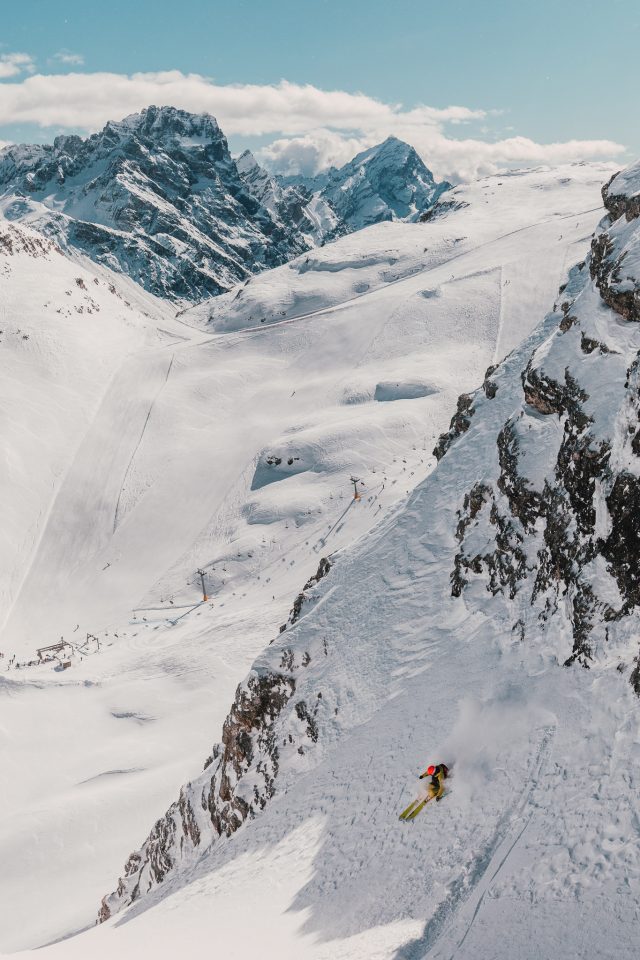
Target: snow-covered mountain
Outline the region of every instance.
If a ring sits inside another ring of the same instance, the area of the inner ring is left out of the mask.
[[[258,163],[251,151],[245,150],[237,160],[237,167],[247,188],[263,207],[269,210],[274,217],[280,221],[294,226],[301,233],[307,246],[311,248],[350,231],[348,224],[340,219],[332,205],[325,200],[320,192],[308,189],[304,184],[288,184],[270,173]]]
[[[0,204],[7,218],[33,227],[69,251],[77,251],[112,269],[126,274],[153,294],[178,301],[195,301],[219,294],[250,275],[285,262],[305,250],[347,232],[382,219],[411,219],[428,208],[441,190],[410,146],[393,140],[362,154],[341,171],[334,171],[322,192],[279,183],[261,168],[248,152],[236,163],[230,155],[227,142],[215,119],[208,114],[195,115],[170,107],[151,107],[84,139],[77,136],[58,136],[52,145],[11,146],[0,153]]]
[[[640,878],[637,717],[640,689],[638,540],[640,536],[639,327],[640,164],[613,178],[602,192],[607,210],[586,258],[572,269],[553,310],[506,360],[489,370],[481,388],[463,400],[438,448],[439,466],[411,495],[406,505],[354,550],[319,570],[298,600],[296,614],[262,654],[243,683],[203,772],[186,786],[139,851],[131,855],[116,891],[102,903],[101,919],[144,895],[201,861],[188,881],[203,884],[231,852],[223,840],[253,820],[236,853],[283,843],[290,832],[320,824],[320,851],[295,907],[310,911],[303,927],[327,938],[348,938],[376,924],[423,917],[426,925],[407,943],[397,931],[398,956],[455,956],[529,957],[531,922],[536,928],[536,956],[551,956],[560,937],[569,956],[583,936],[591,943],[589,955],[634,956],[639,928],[634,890]],[[455,774],[447,804],[423,817],[421,833],[407,841],[396,820],[402,769],[420,769],[425,756],[451,763]],[[590,671],[559,669],[578,664]]]
[[[374,223],[389,220],[413,221],[428,211],[442,194],[452,186],[447,181],[438,183],[412,146],[391,135],[382,143],[359,153],[354,159],[340,168],[331,167],[327,172],[309,178],[298,176],[280,178],[282,183],[306,189],[310,195],[318,197],[335,211],[338,222],[336,233],[357,230]]]
[[[42,643],[64,637],[79,646],[64,673],[45,663],[2,672],[5,791],[0,798],[0,928],[4,950],[40,945],[93,923],[96,907],[131,850],[126,876],[102,909],[119,915],[87,933],[45,947],[45,960],[188,952],[212,941],[231,954],[340,960],[495,956],[528,958],[533,923],[540,957],[582,938],[602,956],[633,957],[637,930],[633,892],[638,879],[636,775],[637,702],[631,686],[633,611],[616,618],[594,606],[590,670],[557,668],[576,651],[577,562],[557,569],[542,556],[555,504],[578,551],[589,511],[572,507],[572,476],[584,473],[576,431],[624,429],[624,366],[634,354],[634,326],[600,302],[589,269],[606,297],[631,297],[634,175],[614,180],[606,201],[624,216],[599,230],[588,267],[572,272],[556,312],[538,325],[572,264],[582,263],[601,211],[599,187],[612,173],[606,166],[569,165],[490,178],[455,190],[455,205],[427,224],[382,223],[297,258],[173,319],[150,297],[109,321],[112,366],[94,385],[86,372],[103,347],[98,329],[88,337],[83,312],[56,313],[103,277],[51,250],[50,275],[24,251],[0,260],[8,316],[28,315],[35,374],[17,352],[3,386],[18,419],[24,397],[73,410],[73,394],[91,399],[60,460],[48,471],[30,508],[35,535],[23,550],[9,543],[0,571],[13,570],[0,649],[24,664]],[[453,775],[447,800],[406,828],[396,820],[430,759],[451,761]],[[35,478],[42,459],[35,403],[27,431],[7,444],[8,463],[22,459],[22,478]],[[545,404],[556,396],[552,378],[572,396],[550,412],[536,411],[523,392],[521,372],[546,383]],[[616,614],[614,588],[597,563],[584,574]],[[50,318],[41,293],[61,273]],[[540,569],[551,570],[550,584],[531,602]],[[84,367],[65,353],[83,335]],[[10,511],[23,494],[15,483],[2,493]],[[609,539],[607,516],[598,504],[598,539]],[[605,504],[618,477],[598,475]],[[360,477],[361,500],[352,501],[350,476]],[[508,426],[514,418],[521,450],[516,455]],[[563,369],[580,385],[576,401]],[[199,569],[210,599],[201,603]],[[589,500],[580,480],[575,503]]]
[[[227,142],[213,116],[195,115],[169,107],[151,107],[118,123],[109,123],[102,131],[86,139],[75,136],[60,136],[50,145],[9,147],[0,156],[0,189],[5,217],[26,222],[68,249],[79,250],[96,261],[124,273],[156,295],[177,299],[193,300],[217,294],[252,272],[282,263],[308,246],[294,228],[284,226],[248,192],[229,152]]]

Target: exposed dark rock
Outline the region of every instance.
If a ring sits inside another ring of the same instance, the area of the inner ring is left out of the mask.
[[[324,578],[331,568],[331,562],[326,558],[321,558],[316,574],[309,578],[300,594],[295,598],[287,623],[292,626],[299,620],[305,603],[309,601],[308,592],[314,588],[320,580]]]
[[[456,537],[461,543],[469,525],[473,522],[484,505],[488,503],[492,502],[492,488],[486,484],[478,483],[464,497],[462,510],[457,512],[458,522],[456,530]]]
[[[528,572],[526,555],[522,548],[524,538],[509,518],[499,510],[490,487],[479,483],[465,497],[462,510],[458,512],[457,536],[462,548],[454,557],[454,568],[451,575],[452,596],[459,597],[468,583],[468,574],[487,574],[487,588],[492,594],[505,593],[512,600],[516,595],[519,581],[523,580]],[[493,542],[495,546],[479,554],[471,555],[465,549],[465,539],[467,532],[487,503],[490,504],[489,523],[494,529]]]
[[[179,798],[156,823],[140,851],[131,855],[125,865],[124,873],[112,895],[103,898],[98,918],[100,923],[109,918],[114,910],[131,903],[167,877],[186,854],[200,846],[203,837],[192,801],[199,795],[199,807],[208,815],[208,829],[216,837],[229,836],[242,825],[246,818],[265,805],[275,792],[275,781],[278,771],[279,752],[275,742],[274,725],[295,691],[295,680],[290,676],[274,673],[260,674],[254,670],[245,683],[239,686],[230,712],[223,726],[222,741],[205,765],[204,780],[183,786]],[[248,800],[235,792],[235,785],[253,763],[258,777],[252,800]],[[315,731],[314,718],[310,713],[308,722]]]
[[[597,350],[602,354],[610,353],[611,351],[607,345],[595,339],[587,337],[583,331],[581,337],[581,349],[586,354],[590,354]]]
[[[609,212],[612,220],[614,221],[624,216],[627,221],[640,217],[640,192],[635,196],[630,197],[626,195],[615,194],[611,192],[611,188],[619,173],[619,172],[612,176],[608,182],[603,186],[601,191],[604,205]]]
[[[569,411],[574,417],[584,416],[580,408],[588,399],[586,392],[580,387],[567,369],[565,371],[565,380],[563,384],[545,375],[540,369],[535,369],[532,359],[522,375],[522,380],[525,402],[542,414],[547,415],[555,414],[559,416]],[[584,423],[588,422],[588,418],[584,417]]]
[[[602,549],[602,553],[609,562],[609,570],[615,578],[621,593],[625,600],[625,612],[640,605],[640,480],[634,474],[620,471],[606,500],[611,520],[611,531]]]
[[[298,718],[302,721],[306,723],[306,731],[307,735],[313,742],[317,742],[318,738],[318,726],[315,717],[317,710],[317,704],[313,713],[310,712],[305,701],[301,700],[295,704],[295,711]]]
[[[445,433],[441,434],[435,447],[432,452],[438,461],[442,459],[456,439],[468,430],[470,426],[472,417],[475,411],[473,404],[473,396],[469,394],[463,394],[459,396],[457,403],[457,409],[450,422],[449,430]]]
[[[605,232],[595,237],[592,243],[592,256],[590,264],[591,276],[595,281],[604,302],[627,321],[640,321],[640,291],[635,283],[629,283],[622,273],[627,252],[618,253],[615,245],[609,234]]]
[[[497,393],[498,388],[496,383],[491,378],[494,372],[498,369],[499,365],[497,364],[488,367],[485,373],[483,384],[483,388],[485,395],[488,399],[494,399]]]
[[[578,319],[567,310],[564,315],[559,325],[559,329],[563,332],[567,332],[576,322]]]
[[[520,521],[525,531],[533,526],[540,512],[540,494],[529,487],[525,478],[519,474],[518,467],[519,444],[515,430],[515,424],[513,420],[508,420],[498,435],[497,444],[499,457],[500,471],[497,483],[499,489],[507,498],[511,511]]]
[[[450,199],[445,200],[441,200],[420,216],[419,221],[425,223],[430,222],[455,211],[470,206],[466,201],[461,201]]]

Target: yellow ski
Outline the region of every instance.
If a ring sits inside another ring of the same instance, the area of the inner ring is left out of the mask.
[[[424,805],[429,801],[430,797],[424,798],[418,797],[411,802],[399,816],[399,820],[410,820],[421,811]]]
[[[402,820],[406,819],[415,806],[420,802],[420,798],[412,800],[410,804],[403,810],[399,816],[399,819]]]
[[[422,810],[426,804],[430,802],[434,797],[427,797],[418,803],[410,813],[405,817],[405,821],[410,821],[414,819]]]

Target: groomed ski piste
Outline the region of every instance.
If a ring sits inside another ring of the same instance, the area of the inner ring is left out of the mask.
[[[149,297],[120,310],[121,279],[97,275],[118,307],[92,336],[108,338],[111,365],[95,376],[86,357],[108,355],[102,343],[80,348],[86,368],[69,351],[79,335],[46,320],[33,276],[44,265],[17,252],[1,266],[22,321],[10,354],[16,396],[29,396],[34,426],[12,439],[23,479],[17,502],[15,478],[4,496],[31,540],[7,542],[14,578],[2,584],[8,612],[1,643],[5,783],[1,823],[0,948],[8,954],[48,944],[43,958],[190,954],[206,944],[230,957],[424,958],[632,957],[637,939],[638,810],[633,762],[638,756],[637,698],[617,670],[558,669],[567,629],[525,644],[513,633],[509,603],[477,584],[463,598],[451,598],[451,557],[459,507],[476,477],[493,468],[494,433],[521,401],[519,371],[547,331],[540,324],[570,266],[582,258],[601,214],[599,188],[612,171],[600,165],[579,165],[492,178],[457,191],[466,206],[423,225],[382,224],[327,246],[310,258],[253,279],[248,313],[223,315],[204,306],[174,319]],[[92,928],[101,897],[114,888],[124,862],[211,752],[238,685],[257,657],[286,647],[289,634],[297,652],[308,646],[307,703],[321,703],[321,735],[281,764],[275,794],[256,818],[188,863],[126,912]],[[481,384],[486,368],[515,347],[490,411],[443,459],[435,472],[431,450],[455,408],[457,395]],[[428,805],[412,825],[397,822],[427,762],[451,764],[446,801]],[[36,647],[89,634],[101,643],[77,648],[67,671],[48,664],[4,671],[7,659],[32,660]],[[269,649],[295,598],[324,555],[333,562],[314,606]],[[52,253],[60,298],[73,303],[95,269]],[[58,410],[52,418],[68,439],[43,448],[38,423],[42,412]],[[39,384],[18,349],[25,344],[46,369]],[[287,269],[305,285],[282,300]],[[361,499],[353,502],[350,476],[361,478]],[[199,604],[200,568],[210,600]],[[66,363],[64,383],[49,371]],[[386,255],[396,275],[380,273]]]

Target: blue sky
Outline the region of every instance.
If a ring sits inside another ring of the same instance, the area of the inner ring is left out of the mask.
[[[436,164],[460,172],[482,172],[497,164],[531,161],[564,159],[572,151],[542,147],[581,140],[575,156],[615,154],[612,144],[627,148],[621,159],[640,153],[636,92],[640,87],[640,0],[472,0],[452,0],[447,4],[430,0],[262,0],[127,0],[24,0],[3,6],[0,27],[0,141],[47,140],[60,131],[97,129],[108,115],[114,119],[144,105],[144,96],[217,114],[235,150],[250,144],[275,166],[305,163],[318,166],[391,133],[415,138],[421,154],[432,150]],[[352,95],[359,93],[390,108],[364,115]],[[234,99],[220,87],[252,85],[254,96]],[[308,84],[318,91],[304,114],[302,90]],[[263,87],[268,102],[274,87],[281,93],[262,111],[259,93]],[[435,114],[453,105],[465,108],[465,115]],[[345,94],[342,101],[321,99],[328,92]],[[433,110],[422,117],[410,111],[423,105]],[[180,75],[199,75],[200,83],[179,80]],[[89,86],[68,74],[89,74]],[[524,138],[536,146],[528,148],[513,138]],[[32,58],[18,63],[16,53]],[[143,78],[124,83],[134,74]]]

